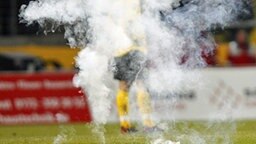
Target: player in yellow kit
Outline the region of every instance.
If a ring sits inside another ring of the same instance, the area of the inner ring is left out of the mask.
[[[141,8],[140,0],[118,0],[125,4],[125,8],[123,12],[123,16],[121,20],[116,20],[118,25],[122,27],[125,31],[132,43],[129,47],[123,48],[116,52],[114,59],[115,65],[114,78],[119,81],[119,87],[116,98],[116,102],[119,116],[120,120],[121,132],[133,132],[137,130],[132,126],[128,116],[129,112],[129,91],[132,84],[135,83],[136,88],[137,92],[137,101],[145,129],[154,129],[155,125],[151,117],[151,113],[152,111],[150,101],[149,94],[143,83],[143,80],[146,75],[146,69],[145,67],[147,62],[146,55],[147,51],[146,50],[146,43],[145,36],[143,28],[139,22],[139,18],[141,14]],[[131,29],[139,27],[139,31],[134,32],[133,33]],[[126,30],[129,29],[130,31]]]
[[[119,88],[118,90],[116,99],[119,116],[120,120],[121,130],[123,132],[129,132],[134,131],[134,129],[131,125],[128,114],[129,114],[129,90],[131,85],[135,82],[135,84],[137,92],[137,101],[143,121],[143,124],[145,128],[153,128],[154,124],[151,117],[151,111],[152,113],[151,106],[149,96],[149,95],[143,83],[143,79],[146,73],[145,67],[146,61],[145,54],[139,50],[135,50],[133,49],[121,56],[116,56],[115,59],[116,69],[114,73],[114,78],[118,80],[119,80]]]

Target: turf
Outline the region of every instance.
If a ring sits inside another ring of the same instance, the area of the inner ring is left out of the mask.
[[[103,127],[95,127],[94,125],[84,124],[70,124],[66,125],[42,125],[8,126],[0,126],[0,144],[53,144],[56,139],[56,136],[62,137],[62,141],[58,144],[96,144],[100,143],[104,141],[108,144],[124,144],[122,143],[141,144],[148,143],[155,137],[160,137],[158,133],[145,134],[143,130],[135,134],[120,134],[119,128],[118,124],[108,124]],[[256,121],[239,121],[241,122],[231,123],[221,123],[215,122],[211,123],[207,122],[183,122],[169,123],[164,126],[169,129],[165,132],[161,136],[167,139],[181,141],[181,144],[198,144],[202,143],[209,144],[222,144],[232,142],[235,144],[256,144]],[[101,134],[102,131],[105,131],[105,141]]]

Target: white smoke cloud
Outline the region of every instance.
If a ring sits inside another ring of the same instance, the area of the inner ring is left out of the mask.
[[[97,123],[106,123],[109,114],[109,110],[111,107],[111,103],[110,90],[107,85],[109,80],[108,67],[108,58],[105,56],[98,53],[94,51],[89,48],[86,48],[81,51],[78,56],[76,60],[77,60],[77,64],[79,67],[80,71],[75,78],[75,81],[76,85],[81,86],[85,88],[85,92],[88,96],[88,99],[92,108],[92,112],[94,120]]]
[[[173,142],[169,140],[160,139],[156,139],[158,140],[154,140],[154,141],[150,143],[153,144],[180,144],[180,142]]]
[[[111,103],[111,98],[110,94],[112,90],[111,86],[112,80],[111,69],[109,65],[114,53],[119,50],[133,45],[133,41],[130,34],[137,33],[145,33],[146,37],[146,44],[143,38],[138,41],[147,48],[150,65],[148,78],[145,80],[150,90],[160,93],[166,93],[171,92],[175,89],[181,89],[181,84],[194,82],[197,81],[196,74],[187,74],[191,69],[206,66],[202,56],[202,52],[209,53],[214,49],[215,45],[214,41],[208,31],[218,26],[224,27],[234,21],[243,7],[243,0],[182,0],[184,6],[179,7],[181,0],[147,0],[141,1],[142,15],[134,15],[133,13],[138,7],[135,0],[41,0],[31,1],[28,5],[21,6],[20,14],[21,22],[29,24],[38,23],[41,27],[45,28],[50,24],[52,30],[63,24],[65,31],[65,37],[68,41],[71,47],[80,47],[81,51],[76,59],[77,65],[80,70],[75,79],[75,83],[83,88],[87,95],[92,108],[94,120],[98,123],[106,123]],[[131,19],[133,23],[129,23]]]

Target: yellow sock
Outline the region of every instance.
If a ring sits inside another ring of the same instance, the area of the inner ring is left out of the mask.
[[[120,120],[120,123],[121,127],[128,128],[132,127],[131,126],[130,121],[128,116],[128,112],[129,106],[128,108],[129,103],[129,99],[128,92],[123,90],[118,90],[117,97],[116,99],[118,112]]]
[[[155,125],[155,124],[152,119],[151,114],[151,113],[147,114],[142,114],[143,125],[146,127],[154,127]]]
[[[131,128],[131,126],[130,121],[128,116],[120,116],[120,126],[124,128]]]
[[[148,92],[147,92],[143,90],[139,90],[137,94],[137,100],[141,115],[142,115],[143,125],[147,127],[153,127],[155,125],[152,119],[151,115],[152,111],[150,99]]]

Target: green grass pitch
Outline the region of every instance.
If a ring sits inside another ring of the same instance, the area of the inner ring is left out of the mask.
[[[193,143],[197,144],[200,142],[200,138],[204,139],[206,144],[221,144],[225,142],[226,138],[230,138],[234,144],[256,144],[256,121],[240,121],[235,124],[231,123],[216,123],[209,124],[205,122],[189,122],[178,122],[167,124],[169,130],[162,135],[164,138],[174,140],[180,140],[182,144],[189,144]],[[57,135],[65,136],[64,141],[60,144],[97,144],[101,142],[96,130],[93,125],[79,124],[68,124],[64,125],[42,125],[8,126],[0,126],[0,144],[53,144],[54,140]],[[140,144],[149,143],[150,139],[156,135],[150,134],[146,134],[142,130],[135,134],[120,134],[119,128],[119,124],[108,124],[104,126],[105,136],[105,140],[107,144]],[[234,133],[234,128],[236,130]]]

